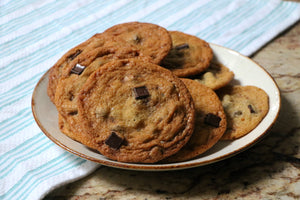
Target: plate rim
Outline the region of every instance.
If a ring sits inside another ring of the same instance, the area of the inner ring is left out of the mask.
[[[73,154],[82,158],[105,166],[123,169],[143,171],[161,171],[178,170],[196,167],[202,166],[210,164],[221,161],[228,158],[232,157],[248,149],[265,137],[269,131],[277,121],[281,108],[281,94],[278,85],[274,79],[266,69],[256,62],[249,57],[245,56],[238,52],[223,46],[212,43],[209,43],[210,46],[223,49],[232,53],[236,54],[249,62],[251,62],[264,71],[264,72],[270,79],[274,85],[276,90],[278,93],[278,108],[276,114],[271,123],[268,123],[267,128],[257,137],[252,141],[240,147],[235,150],[220,156],[219,157],[197,162],[188,162],[192,160],[182,162],[165,164],[161,163],[148,164],[130,163],[121,162],[110,160],[100,160],[98,159],[80,152],[64,144],[58,140],[47,130],[43,126],[41,122],[36,113],[35,108],[36,103],[34,98],[42,82],[46,79],[50,72],[51,68],[46,71],[35,86],[32,94],[31,103],[31,108],[33,115],[35,121],[39,127],[42,131],[50,140],[61,148]]]

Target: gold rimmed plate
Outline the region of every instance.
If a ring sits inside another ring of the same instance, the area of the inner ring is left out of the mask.
[[[36,122],[47,137],[60,147],[80,157],[103,165],[125,169],[138,170],[150,170],[154,171],[183,169],[205,165],[212,163],[231,157],[248,148],[260,140],[268,131],[275,122],[278,116],[281,102],[279,88],[269,73],[262,67],[249,58],[242,55],[234,51],[214,44],[210,44],[214,54],[214,60],[228,67],[235,75],[233,84],[246,85],[254,85],[264,90],[269,96],[269,111],[265,117],[255,129],[243,137],[233,141],[220,141],[212,148],[199,157],[188,161],[175,163],[161,164],[146,164],[124,163],[110,160],[100,154],[73,140],[60,132],[58,125],[58,114],[56,108],[47,96],[48,72],[46,72],[35,87],[32,97],[32,111]]]

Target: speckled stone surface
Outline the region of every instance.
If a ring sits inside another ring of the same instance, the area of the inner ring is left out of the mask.
[[[162,172],[151,172],[131,171],[112,168],[102,166],[88,177],[62,187],[55,190],[45,197],[46,200],[58,199],[79,200],[107,200],[132,199],[136,200],[155,199],[167,200],[230,199],[300,199],[300,77],[300,21],[292,27],[273,40],[259,51],[251,57],[266,69],[275,79],[281,91],[282,97],[282,108],[277,122],[268,135],[262,140],[251,148],[229,159],[209,165],[185,170]]]

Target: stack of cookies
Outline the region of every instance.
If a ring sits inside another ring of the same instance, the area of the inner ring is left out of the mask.
[[[50,70],[47,94],[58,110],[59,127],[62,133],[88,147],[96,150],[108,158],[116,161],[138,163],[175,162],[193,159],[214,146],[220,139],[233,140],[245,135],[258,125],[268,111],[268,95],[262,90],[253,86],[229,86],[234,74],[227,67],[221,64],[212,62],[213,52],[208,43],[195,36],[176,31],[169,31],[155,24],[135,22],[116,25],[94,36],[68,51]]]

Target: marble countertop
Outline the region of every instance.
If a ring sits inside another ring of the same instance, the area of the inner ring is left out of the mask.
[[[300,199],[300,77],[300,22],[299,22],[277,37],[261,49],[261,50],[251,57],[262,66],[274,77],[281,91],[282,99],[282,108],[277,122],[271,130],[267,137],[249,149],[229,159],[205,166],[185,170],[158,172],[147,172],[123,170],[102,166],[96,171],[87,177],[73,183],[61,187],[48,194],[45,198],[46,200],[55,199],[83,200],[138,199],[138,200],[153,199],[169,200],[194,199]]]

